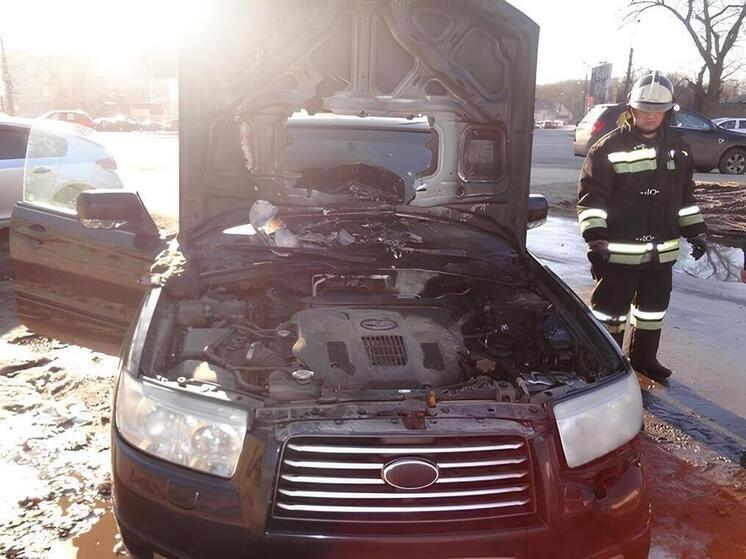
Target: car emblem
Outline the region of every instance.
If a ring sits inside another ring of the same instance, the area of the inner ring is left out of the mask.
[[[398,326],[396,322],[390,319],[386,318],[372,318],[363,320],[360,324],[362,327],[369,330],[380,331],[392,330]]]
[[[382,478],[389,485],[397,489],[410,490],[424,489],[434,484],[439,479],[439,471],[436,465],[428,461],[417,458],[399,458],[385,465],[382,469]]]

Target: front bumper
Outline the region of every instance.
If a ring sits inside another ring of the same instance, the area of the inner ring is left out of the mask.
[[[446,523],[436,533],[400,535],[376,534],[374,529],[362,535],[269,531],[267,527],[274,470],[266,467],[276,460],[279,449],[265,449],[264,469],[271,469],[270,475],[259,474],[248,489],[232,480],[222,480],[172,465],[144,454],[128,445],[114,430],[112,446],[115,514],[126,543],[169,557],[180,558],[222,557],[288,557],[297,552],[307,559],[318,557],[424,557],[473,558],[480,557],[631,558],[646,557],[650,539],[649,501],[639,461],[631,462],[619,477],[600,494],[585,483],[562,481],[556,473],[556,464],[537,461],[542,509],[533,519],[518,523],[495,520],[492,526],[466,531],[452,531]],[[540,458],[553,448],[551,439],[538,441],[534,456]]]

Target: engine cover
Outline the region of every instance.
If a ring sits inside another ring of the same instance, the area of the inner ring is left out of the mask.
[[[435,387],[458,383],[462,372],[459,363],[460,355],[466,352],[460,329],[443,310],[436,308],[411,308],[391,310],[344,308],[309,308],[297,313],[291,319],[297,326],[298,338],[293,347],[294,356],[316,373],[316,377],[326,387],[338,386],[344,389],[367,388],[417,388],[427,385]]]

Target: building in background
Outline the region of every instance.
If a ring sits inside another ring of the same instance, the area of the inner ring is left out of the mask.
[[[163,72],[155,73],[144,64],[135,63],[125,68],[107,68],[94,62],[92,58],[80,56],[54,56],[23,52],[7,52],[7,71],[12,80],[15,111],[17,115],[34,117],[51,110],[68,110],[81,109],[94,117],[111,117],[119,115],[142,120],[167,120],[178,117],[178,104],[175,66],[172,75]]]
[[[573,121],[573,113],[569,111],[567,107],[561,103],[551,101],[537,97],[535,100],[534,119],[536,122],[547,121],[561,121],[566,124]]]

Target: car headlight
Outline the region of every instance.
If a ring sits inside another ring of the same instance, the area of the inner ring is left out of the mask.
[[[634,373],[629,373],[624,378],[604,386],[559,403],[554,406],[554,412],[565,457],[569,467],[576,467],[590,462],[608,453],[634,438],[639,433],[642,423],[642,401],[639,383]]]
[[[208,401],[203,397],[183,393],[145,381],[141,381],[126,372],[122,372],[117,393],[115,418],[117,430],[128,443],[156,457],[193,469],[230,479],[235,471],[242,448],[247,426],[247,411],[223,403]]]

